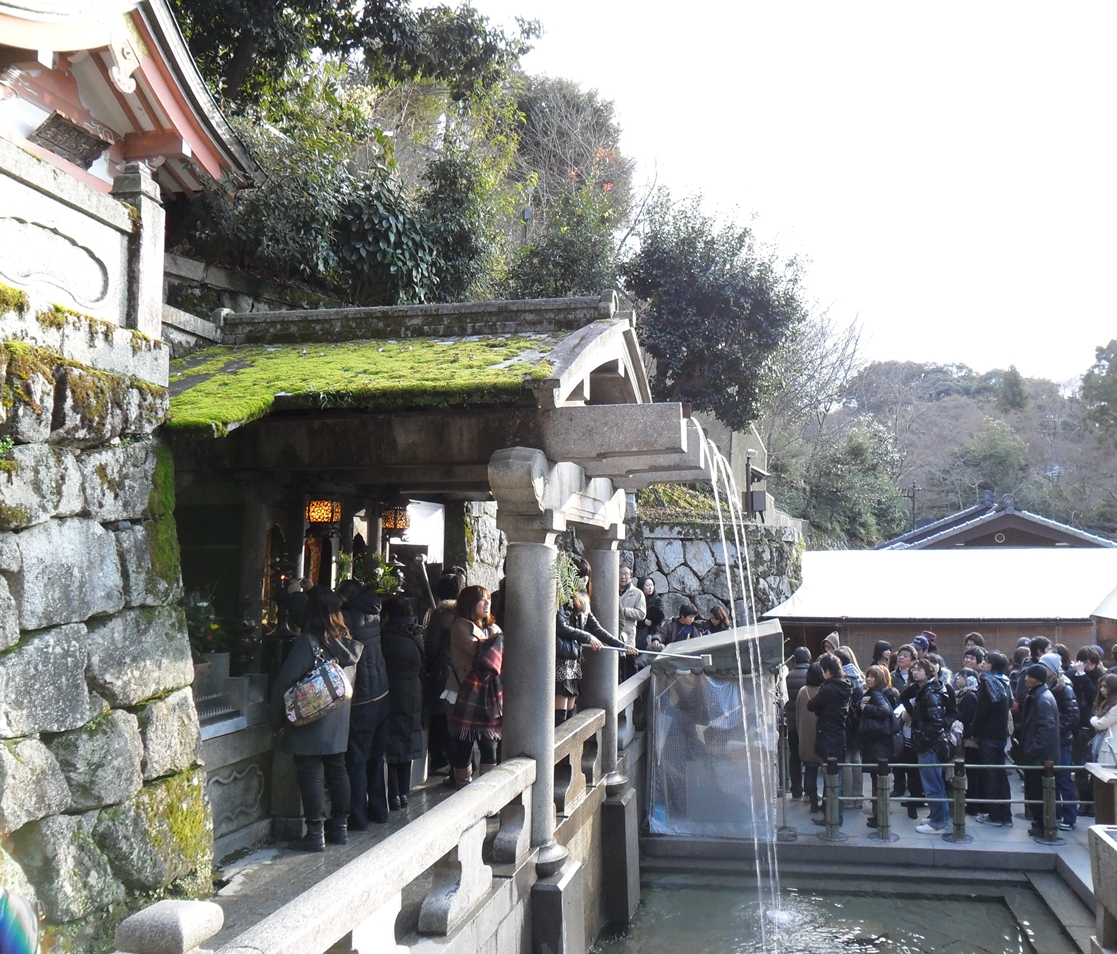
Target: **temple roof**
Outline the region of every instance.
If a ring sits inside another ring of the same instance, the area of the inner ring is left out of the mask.
[[[586,298],[229,315],[222,328],[222,339],[233,343],[189,355],[172,363],[169,429],[194,436],[221,436],[275,411],[349,409],[392,411],[489,405],[517,405],[542,408],[651,402],[630,315],[618,312],[612,291]]]
[[[803,554],[803,583],[791,597],[764,615],[770,618],[825,621],[856,620],[968,621],[1085,620],[1092,616],[1117,584],[1117,548],[1037,548],[1003,549],[961,548],[902,551],[808,551]]]
[[[260,173],[258,167],[219,110],[194,63],[166,0],[82,0],[70,4],[59,0],[0,0],[0,135],[105,192],[126,161],[148,161],[164,192],[198,192],[206,177],[248,183]]]

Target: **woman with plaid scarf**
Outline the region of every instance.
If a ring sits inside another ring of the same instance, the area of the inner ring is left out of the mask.
[[[484,774],[497,765],[497,748],[501,735],[503,696],[501,678],[503,643],[502,633],[491,614],[491,594],[484,587],[473,585],[462,590],[455,604],[456,617],[451,628],[452,668],[447,680],[446,698],[454,697],[450,728],[455,747],[451,761],[452,771],[445,784],[456,789],[463,788],[472,781],[472,756],[475,743],[480,751],[479,774]]]

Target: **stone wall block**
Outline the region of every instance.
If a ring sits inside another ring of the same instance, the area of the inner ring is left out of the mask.
[[[136,713],[143,744],[142,770],[144,779],[148,780],[191,769],[199,763],[201,758],[200,728],[191,690],[183,688],[158,701],[140,707]]]
[[[158,695],[190,685],[194,676],[184,614],[176,606],[125,610],[111,619],[94,621],[89,624],[88,650],[89,658],[87,673],[90,686],[114,706],[129,707]]]
[[[39,361],[29,349],[25,354],[22,348],[20,354],[8,363],[6,379],[6,394],[11,397],[12,403],[8,408],[5,421],[0,427],[0,436],[10,437],[17,443],[30,443],[43,442],[49,437],[53,412],[55,384],[53,374],[54,369]]]
[[[20,634],[18,620],[18,609],[14,599],[11,595],[6,580],[0,575],[0,650],[8,649],[19,641]]]
[[[715,564],[713,549],[710,544],[703,541],[686,541],[683,546],[686,563],[698,578],[702,578]],[[720,549],[720,543],[715,548]]]
[[[701,584],[698,578],[692,570],[684,564],[677,567],[668,574],[667,581],[669,589],[674,593],[679,594],[692,599],[700,592]]]
[[[0,529],[17,530],[44,522],[54,515],[61,498],[61,478],[58,459],[47,445],[37,443],[21,445],[13,448],[4,469],[0,470]]]
[[[85,509],[82,477],[74,452],[67,448],[57,447],[52,450],[58,463],[59,475],[59,493],[58,502],[55,508],[55,515],[62,517],[80,515]]]
[[[679,540],[669,539],[667,540],[656,540],[653,544],[653,550],[657,558],[660,568],[666,575],[683,563],[684,557],[682,544]]]
[[[21,567],[10,579],[11,591],[18,605],[21,630],[31,630],[87,619],[92,616],[116,612],[124,605],[122,583],[113,534],[95,521],[83,518],[69,518],[32,526],[17,536]]]
[[[50,741],[49,747],[69,783],[73,808],[82,811],[120,803],[136,794],[143,785],[141,766],[144,750],[136,716],[120,710],[114,710],[104,717],[95,720],[80,729],[62,734]]]
[[[9,834],[29,823],[65,811],[71,807],[71,794],[62,770],[49,749],[40,741],[28,739],[9,746],[0,745],[0,831]]]
[[[81,624],[71,624],[25,636],[21,644],[0,657],[0,712],[0,738],[16,738],[46,732],[61,732],[83,726],[89,719],[89,698],[84,675],[86,664],[86,627]]]
[[[176,601],[181,595],[182,589],[177,546],[173,521],[169,518],[163,518],[159,521],[145,521],[115,532],[116,548],[122,574],[125,603],[129,606],[156,606]]]
[[[17,542],[17,537],[14,533],[6,532],[0,532],[0,573],[17,573],[21,567],[21,557]]]
[[[81,471],[88,515],[103,522],[137,519],[141,517],[148,506],[156,460],[154,446],[150,441],[133,444],[97,449],[82,454],[78,461]]]
[[[78,816],[55,815],[25,826],[15,836],[16,853],[46,910],[49,920],[55,923],[65,923],[82,918],[124,898],[124,888],[114,876],[107,859],[93,840],[92,831],[97,819],[96,812]]]
[[[122,407],[124,419],[123,424],[123,434],[133,437],[146,437],[151,435],[157,427],[165,421],[169,407],[169,395],[165,389],[159,388],[133,386],[128,388]]]
[[[208,876],[213,850],[212,820],[204,794],[203,770],[198,769],[147,785],[130,801],[100,811],[94,834],[97,843],[108,858],[114,871],[128,887],[143,890],[155,890],[198,872]]]
[[[85,447],[105,444],[121,434],[124,423],[124,403],[128,389],[127,378],[70,366],[60,366],[56,373],[56,389],[50,441]]]
[[[27,877],[22,867],[4,848],[0,846],[0,884],[14,890],[30,900],[36,900],[37,894],[33,885]]]
[[[706,573],[700,584],[700,589],[724,603],[730,599],[729,587],[726,581],[726,571],[724,565],[714,567]],[[737,583],[735,572],[733,573],[735,587]]]

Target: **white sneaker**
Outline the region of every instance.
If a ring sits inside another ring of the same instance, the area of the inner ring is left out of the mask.
[[[988,813],[981,813],[976,816],[976,820],[978,823],[987,824],[989,819]]]
[[[918,833],[927,834],[934,834],[943,832],[946,826],[941,827],[937,827],[928,821],[916,827],[915,831]]]

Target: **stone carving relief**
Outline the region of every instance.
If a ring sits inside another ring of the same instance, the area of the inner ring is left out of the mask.
[[[0,216],[0,246],[6,250],[0,261],[0,278],[21,287],[47,286],[65,292],[82,308],[91,309],[103,303],[108,296],[110,288],[109,271],[104,262],[92,251],[55,229],[17,217]]]
[[[238,770],[232,767],[209,774],[206,783],[207,792],[213,809],[214,833],[218,836],[234,831],[261,817],[264,808],[262,801],[265,790],[264,774],[256,763],[252,763]]]

